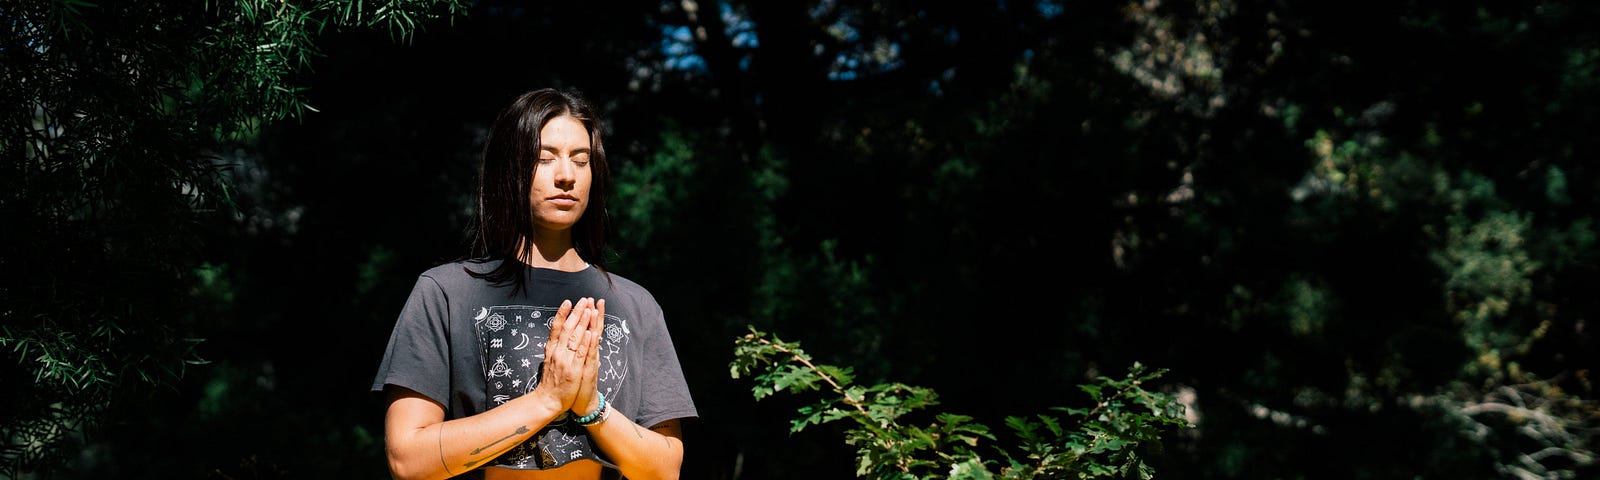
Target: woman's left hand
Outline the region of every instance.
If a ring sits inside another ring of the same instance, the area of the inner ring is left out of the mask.
[[[572,408],[572,414],[579,416],[587,416],[602,407],[597,396],[598,390],[599,346],[602,342],[605,329],[605,300],[601,299],[594,303],[595,307],[586,310],[584,315],[592,315],[587,323],[588,327],[587,333],[593,336],[594,340],[590,345],[591,350],[584,357],[584,363],[582,367],[582,376],[578,383],[578,390]]]

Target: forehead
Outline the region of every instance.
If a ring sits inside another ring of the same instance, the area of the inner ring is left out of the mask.
[[[589,133],[580,121],[570,116],[559,116],[548,121],[540,130],[540,137],[541,149],[554,148],[560,150],[589,149]]]

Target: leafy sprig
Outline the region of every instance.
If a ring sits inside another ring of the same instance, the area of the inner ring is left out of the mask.
[[[801,407],[791,425],[791,432],[798,432],[809,426],[844,420],[854,424],[845,431],[845,442],[857,448],[857,476],[884,479],[918,479],[929,478],[978,479],[1090,478],[1138,476],[1149,480],[1154,472],[1137,453],[1140,445],[1159,450],[1161,434],[1171,427],[1188,428],[1183,405],[1168,395],[1143,388],[1166,370],[1149,371],[1137,362],[1125,378],[1097,377],[1097,383],[1079,386],[1093,401],[1092,408],[1053,408],[1067,418],[1042,413],[1031,417],[1009,416],[1005,421],[1018,443],[1014,448],[1003,448],[987,426],[973,421],[973,417],[945,412],[936,413],[925,427],[900,422],[909,413],[939,405],[937,395],[932,389],[895,383],[855,386],[850,368],[817,363],[796,344],[750,327],[750,333],[737,339],[730,373],[733,378],[750,377],[754,382],[752,392],[757,401],[780,392],[798,394],[816,391],[824,394],[816,403]]]

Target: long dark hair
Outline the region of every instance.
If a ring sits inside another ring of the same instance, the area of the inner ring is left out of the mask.
[[[572,241],[577,252],[584,261],[604,271],[604,252],[608,219],[607,205],[612,186],[608,162],[603,145],[599,118],[592,106],[575,91],[546,88],[524,93],[498,114],[490,129],[482,155],[479,173],[477,215],[470,255],[473,259],[502,260],[497,267],[487,272],[465,271],[475,277],[487,279],[497,285],[513,284],[519,292],[526,282],[524,258],[535,254],[532,238],[535,232],[530,199],[532,183],[541,147],[540,131],[550,120],[564,116],[578,120],[589,133],[591,181],[588,203],[583,214],[572,228]]]

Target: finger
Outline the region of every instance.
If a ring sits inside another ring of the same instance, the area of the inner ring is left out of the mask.
[[[556,317],[558,319],[564,319],[569,314],[573,307],[573,303],[569,300],[563,300],[563,301],[559,308]]]
[[[588,324],[584,332],[593,333],[597,333],[603,323],[602,315],[599,310],[595,308],[591,308],[586,313],[586,317]]]
[[[593,299],[585,297],[582,302],[584,306],[583,313],[575,329],[572,333],[575,346],[582,341],[581,336],[582,332],[590,330],[593,321],[594,305]]]
[[[587,307],[584,301],[581,298],[578,302],[574,303],[569,300],[563,302],[564,305],[570,304],[573,306],[568,310],[568,314],[564,317],[563,328],[564,333],[570,332],[580,318],[582,313]]]
[[[588,313],[593,314],[597,313],[598,308],[598,304],[596,299],[590,296],[587,300],[588,310],[587,308]],[[591,316],[590,319],[592,322],[594,317]]]
[[[557,339],[562,342],[564,348],[570,350],[575,348],[576,337],[575,332],[581,331],[580,323],[588,307],[585,299],[580,299],[573,307],[563,323],[562,337],[551,336],[553,339]]]
[[[569,300],[564,300],[560,306],[554,318],[550,320],[549,325],[550,331],[546,338],[547,354],[550,349],[550,344],[555,343],[561,338],[565,331],[564,326],[566,320],[573,309],[573,303]]]
[[[591,350],[587,346],[587,340],[586,336],[588,332],[584,331],[577,331],[577,340],[570,352],[575,359],[578,365],[585,365],[587,361],[586,358]]]
[[[591,315],[586,298],[579,301],[579,310],[573,314],[576,318],[574,327],[571,331],[567,332],[564,338],[564,346],[575,358],[582,358],[583,354],[582,347],[583,332],[587,331],[587,325]]]
[[[585,338],[583,350],[587,353],[582,364],[583,372],[584,384],[590,386],[586,388],[593,388],[594,380],[598,370],[599,362],[599,353],[598,348],[600,335],[592,332],[585,332]]]
[[[588,307],[585,312],[582,328],[574,333],[580,336],[582,332],[593,330],[593,325],[600,321],[594,298],[589,298],[587,303]],[[581,336],[579,340],[581,343]]]
[[[595,321],[590,330],[596,332],[597,336],[603,333],[605,326],[605,299],[601,299],[596,302],[595,312],[596,311]]]
[[[588,358],[590,362],[585,364],[585,370],[587,374],[592,375],[598,371],[600,355],[600,345],[603,338],[603,333],[599,332],[589,333],[590,337],[588,347],[589,353]]]

